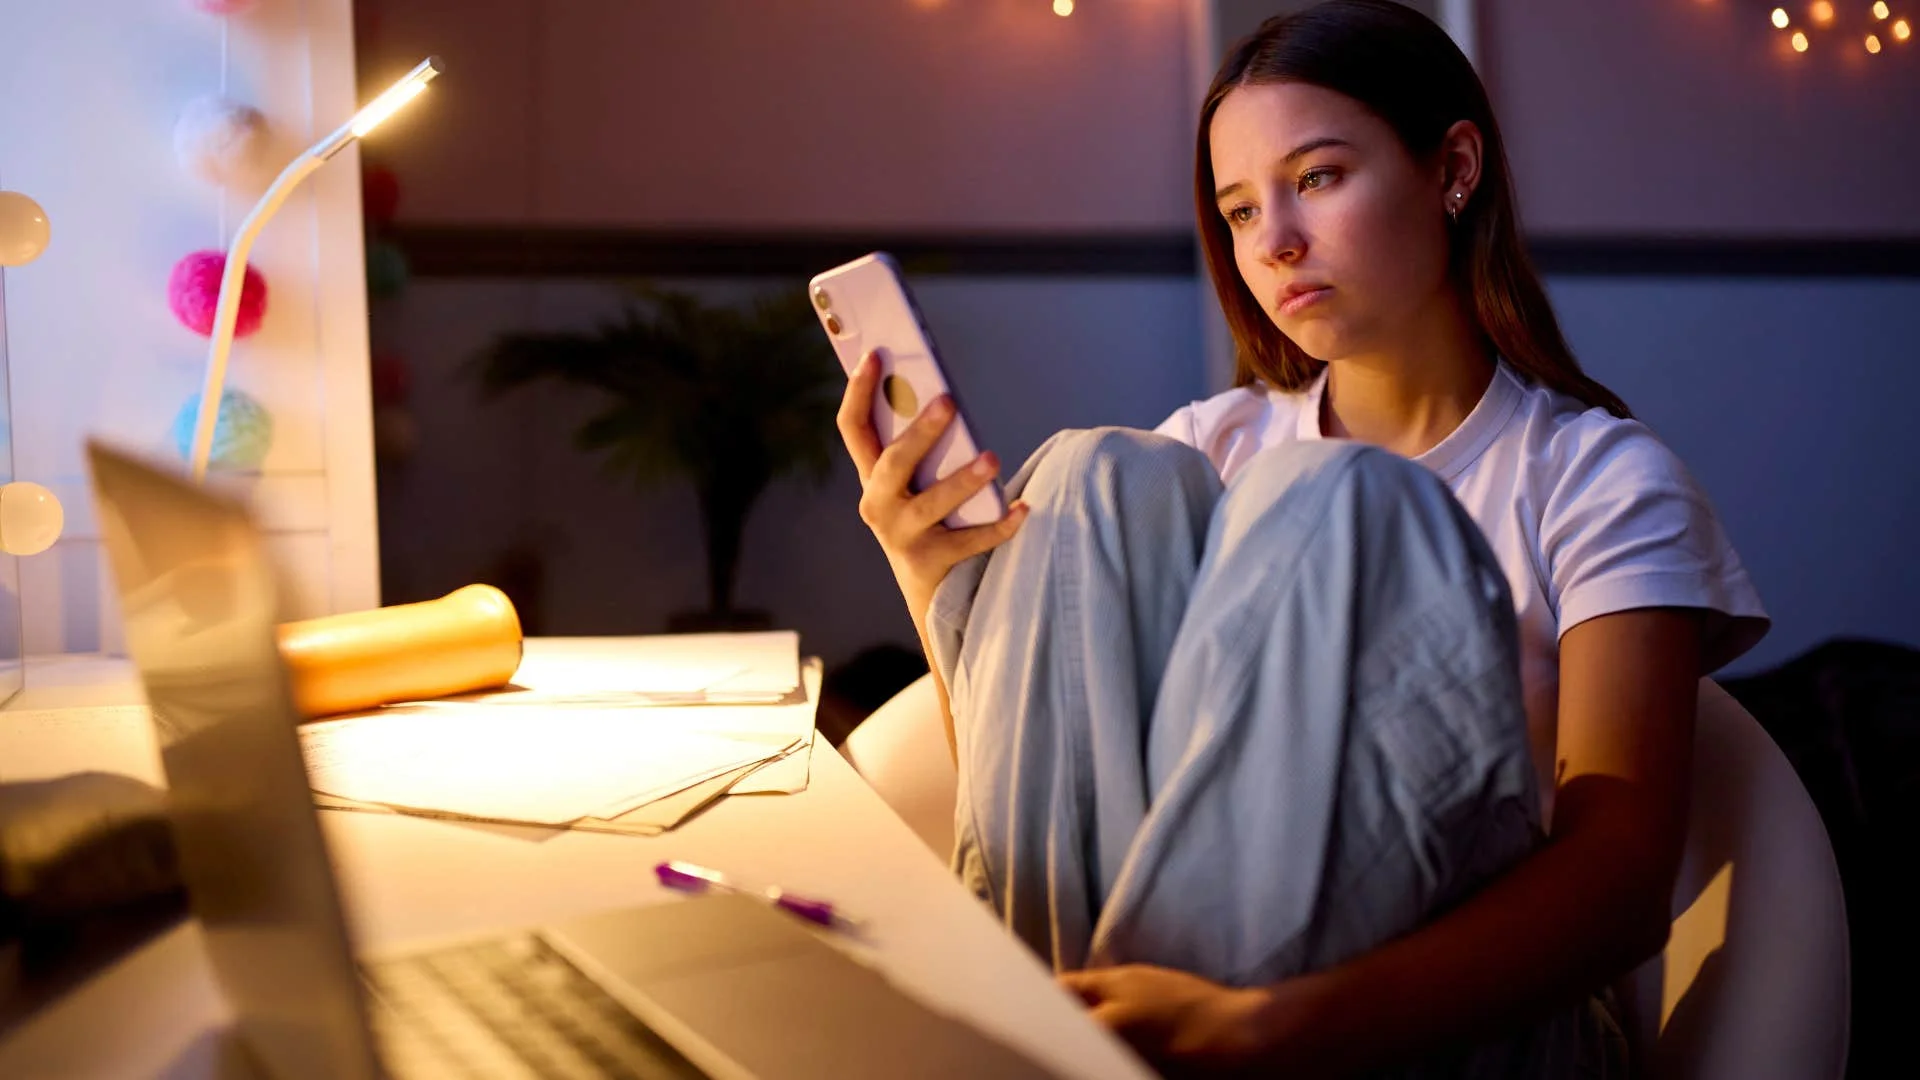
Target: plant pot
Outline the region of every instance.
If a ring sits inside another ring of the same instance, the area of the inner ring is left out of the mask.
[[[755,609],[712,610],[676,611],[669,614],[667,633],[700,633],[765,631],[774,628],[770,611]]]

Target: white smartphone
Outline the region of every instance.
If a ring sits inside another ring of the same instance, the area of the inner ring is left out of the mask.
[[[817,275],[808,283],[811,302],[849,378],[867,351],[878,352],[881,377],[871,419],[883,447],[891,445],[926,406],[943,394],[953,397],[955,418],[916,469],[911,490],[919,492],[970,464],[980,453],[957,394],[944,374],[931,336],[894,259],[884,252],[875,252]],[[997,522],[1006,516],[1005,496],[996,480],[975,494],[944,520],[948,528],[958,529]]]

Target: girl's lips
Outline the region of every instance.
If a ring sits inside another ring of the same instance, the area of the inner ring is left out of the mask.
[[[1296,314],[1327,298],[1332,292],[1331,286],[1320,286],[1298,291],[1283,293],[1279,307],[1281,313],[1287,315]]]

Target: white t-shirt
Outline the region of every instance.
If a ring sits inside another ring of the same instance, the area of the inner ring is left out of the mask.
[[[1579,622],[1610,613],[1655,606],[1699,607],[1726,617],[1712,619],[1705,657],[1708,672],[1744,653],[1764,635],[1769,624],[1756,592],[1705,497],[1677,457],[1644,426],[1532,383],[1502,360],[1482,399],[1457,429],[1417,459],[1445,481],[1484,533],[1507,577],[1518,615],[1523,686],[1530,738],[1545,800],[1551,805],[1557,737],[1558,638]],[[1155,430],[1203,451],[1229,483],[1258,451],[1287,441],[1323,438],[1319,422],[1325,370],[1306,391],[1287,394],[1256,383],[1181,408]]]

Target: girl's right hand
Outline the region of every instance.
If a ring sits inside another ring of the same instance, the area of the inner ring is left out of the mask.
[[[885,552],[916,623],[923,619],[938,585],[955,564],[1002,544],[1016,533],[1029,511],[1024,503],[1015,503],[1000,522],[955,530],[943,525],[944,519],[997,477],[1001,465],[991,451],[916,495],[909,488],[916,468],[954,419],[953,401],[944,395],[930,403],[891,446],[883,448],[870,420],[880,382],[878,358],[871,351],[864,356],[850,380],[837,416],[837,425],[864,486],[858,510]]]

